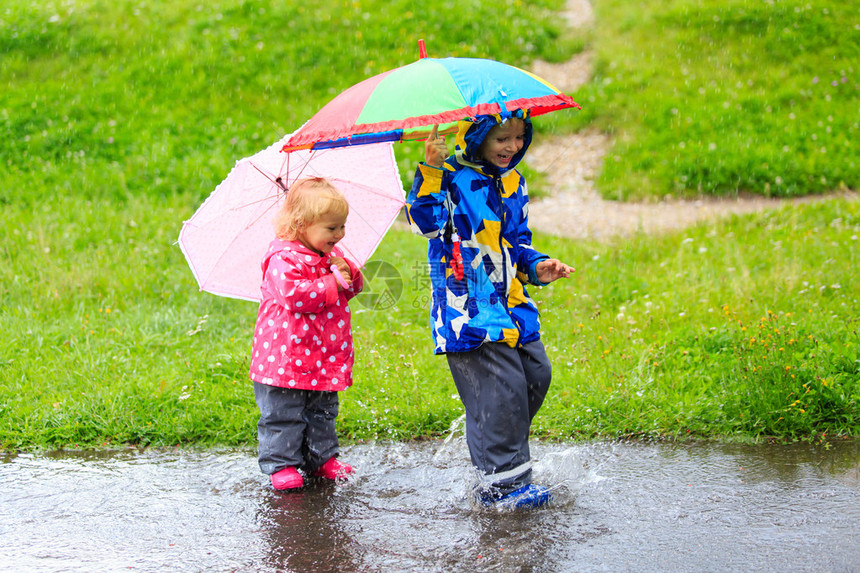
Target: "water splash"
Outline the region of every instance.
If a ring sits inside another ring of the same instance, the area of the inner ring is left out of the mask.
[[[468,458],[468,451],[465,442],[465,423],[466,415],[465,413],[450,423],[448,434],[439,447],[433,457],[433,464],[442,464],[454,458],[461,458],[464,450]],[[455,438],[461,438],[455,442]]]
[[[606,479],[596,472],[601,462],[596,461],[587,445],[579,447],[570,447],[559,452],[552,451],[545,453],[536,462],[533,469],[534,481],[546,485],[554,495],[554,503],[572,503],[576,495],[584,488],[590,484],[594,484]]]

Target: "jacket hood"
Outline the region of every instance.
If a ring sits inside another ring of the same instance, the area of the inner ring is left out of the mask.
[[[515,110],[515,111],[489,115],[481,115],[458,122],[458,131],[455,144],[455,159],[461,165],[475,169],[487,175],[501,175],[515,168],[524,156],[532,140],[533,127],[527,110]],[[513,157],[507,168],[501,169],[478,156],[480,147],[493,127],[503,124],[512,117],[522,119],[525,125],[524,142],[522,149]]]

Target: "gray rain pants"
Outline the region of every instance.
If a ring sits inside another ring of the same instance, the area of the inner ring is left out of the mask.
[[[485,343],[474,351],[445,354],[455,383],[466,412],[466,437],[472,462],[484,475],[485,482],[492,485],[498,495],[504,495],[531,483],[531,466],[528,438],[532,419],[540,408],[549,389],[551,378],[551,365],[541,341],[535,341],[518,348],[512,348],[503,342]]]
[[[262,473],[270,475],[290,466],[302,469],[307,474],[311,474],[332,457],[339,453],[339,445],[335,425],[339,404],[337,392],[332,392],[283,388],[254,382],[255,398],[261,414],[258,424],[258,462]]]

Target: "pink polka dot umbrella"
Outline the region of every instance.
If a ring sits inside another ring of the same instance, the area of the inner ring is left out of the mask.
[[[250,157],[239,160],[229,174],[183,226],[178,241],[201,290],[217,295],[253,301],[260,301],[261,261],[274,235],[273,218],[290,187],[296,180],[311,176],[327,177],[345,195],[350,205],[346,235],[338,245],[350,259],[361,266],[369,259],[405,204],[404,192],[390,142],[334,149],[282,151],[287,137]]]

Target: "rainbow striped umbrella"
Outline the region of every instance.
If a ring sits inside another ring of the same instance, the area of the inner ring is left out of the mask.
[[[578,104],[547,81],[529,72],[494,60],[450,57],[440,59],[423,57],[415,62],[371,77],[342,92],[317,113],[286,142],[284,151],[338,147],[376,142],[426,138],[430,127],[438,124],[441,134],[453,130],[457,121],[469,117],[519,109],[530,110],[531,117],[566,108],[579,108]]]

